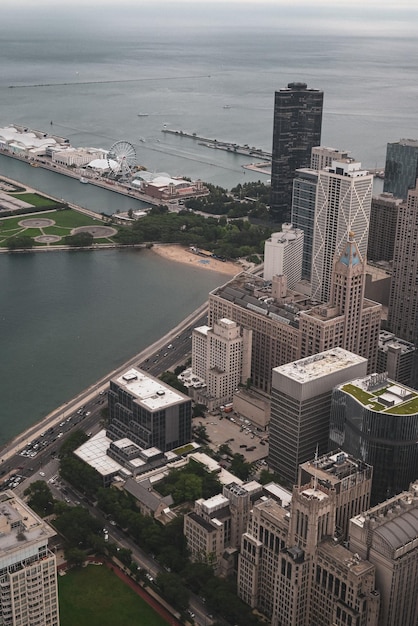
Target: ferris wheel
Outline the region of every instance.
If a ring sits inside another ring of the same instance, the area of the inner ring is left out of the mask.
[[[107,160],[111,174],[118,176],[122,179],[126,179],[130,177],[131,171],[136,163],[136,152],[134,146],[130,143],[126,141],[118,141],[112,145],[107,155]]]

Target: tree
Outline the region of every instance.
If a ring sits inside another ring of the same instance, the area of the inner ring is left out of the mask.
[[[92,245],[94,237],[91,233],[87,232],[82,232],[75,234],[66,236],[64,239],[65,244],[74,247],[88,247]]]
[[[31,237],[24,235],[17,235],[19,236],[12,237],[8,239],[7,246],[9,250],[24,249],[31,249],[35,243]]]
[[[28,504],[36,513],[42,517],[52,514],[54,511],[54,499],[50,489],[44,481],[39,480],[34,482],[24,491],[24,495],[28,497]]]
[[[236,476],[242,480],[247,480],[251,472],[252,468],[252,464],[245,461],[244,455],[238,454],[234,454],[232,458],[230,469],[231,473],[232,473]]]
[[[183,583],[181,577],[176,574],[163,572],[157,575],[157,584],[166,600],[180,611],[185,611],[189,605],[190,593]]]

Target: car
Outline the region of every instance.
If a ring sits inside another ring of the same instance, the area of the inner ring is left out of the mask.
[[[116,526],[116,522],[115,521],[111,519],[110,521],[109,519],[109,524],[113,526]]]
[[[166,347],[169,349],[170,349],[174,346],[171,344],[170,344]]]
[[[41,471],[40,470],[39,474],[41,477],[45,477],[45,472]]]
[[[59,438],[63,437],[64,433],[62,432],[60,432],[57,436],[57,438]]]
[[[90,415],[91,413],[92,412],[88,411],[85,413],[86,417]]]
[[[188,613],[191,618],[194,618],[195,616],[194,612],[190,610],[188,610]]]

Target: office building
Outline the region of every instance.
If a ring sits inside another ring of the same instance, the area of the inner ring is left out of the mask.
[[[335,346],[335,348],[273,369],[272,382],[272,393],[268,463],[270,468],[292,485],[296,483],[299,465],[312,458],[317,450],[321,455],[328,451],[330,413],[332,390],[336,385],[357,375],[364,376],[367,370],[367,359]]]
[[[369,227],[368,246],[367,251],[368,259],[372,261],[384,261],[389,262],[393,260],[395,238],[399,207],[403,200],[395,197],[391,194],[385,193],[372,197]]]
[[[344,160],[350,158],[348,152],[336,149],[331,147],[321,146],[314,146],[311,151],[311,156],[310,169],[318,171],[328,168],[332,166],[333,161],[337,161]]]
[[[273,276],[278,275],[285,275],[287,279],[287,284],[289,289],[293,290],[302,277],[302,265],[304,242],[304,234],[302,230],[293,228],[291,224],[283,223],[281,232],[272,233],[271,237],[265,241],[264,250],[264,270],[263,272],[264,280],[271,281]]]
[[[298,481],[299,486],[311,483],[315,483],[323,486],[335,495],[335,527],[334,536],[345,541],[348,537],[348,525],[350,518],[368,509],[370,504],[370,497],[372,485],[373,468],[359,459],[340,450],[337,450],[307,461],[299,466]]]
[[[0,623],[4,626],[60,626],[59,613],[56,556],[49,549],[48,542],[56,534],[54,530],[31,510],[26,504],[11,491],[5,491],[0,494]]]
[[[223,318],[214,323],[213,327],[204,326],[194,329],[192,335],[192,356],[191,381],[197,380],[191,389],[196,399],[211,409],[226,403],[232,402],[234,393],[240,384],[244,384],[251,375],[251,331],[242,329],[236,322]]]
[[[195,502],[194,511],[184,515],[184,533],[192,561],[203,562],[213,566],[216,573],[226,575],[232,565],[234,567],[235,558],[241,542],[241,538],[246,529],[252,502],[262,494],[262,486],[255,482],[245,484],[231,483],[223,487],[223,492],[208,499],[200,499]]]
[[[299,326],[302,341],[301,350],[303,356],[307,356],[321,352],[334,346],[338,346],[362,356],[368,360],[368,372],[374,372],[376,368],[378,344],[381,318],[381,305],[364,297],[366,277],[366,264],[362,258],[352,232],[350,232],[339,256],[334,258],[331,280],[331,291],[329,303],[318,305],[307,311],[301,311],[299,318]]]
[[[383,191],[391,193],[398,198],[406,199],[410,189],[415,189],[416,183],[418,176],[418,140],[408,139],[402,139],[397,142],[388,143],[387,147],[385,169],[385,175]]]
[[[312,169],[305,168],[296,169],[293,186],[291,221],[295,229],[302,230],[304,235],[304,241],[302,261],[302,278],[310,282],[311,276],[312,254],[315,218],[316,192],[318,177],[318,172]]]
[[[383,373],[350,380],[336,386],[332,394],[330,425],[330,448],[339,448],[373,466],[373,477],[371,503],[376,504],[408,488],[409,484],[417,478],[418,460],[418,393],[412,389],[391,380]]]
[[[307,482],[294,487],[290,505],[284,506],[269,498],[263,497],[252,508],[247,532],[243,534],[238,565],[238,595],[251,606],[263,612],[274,626],[334,626],[358,625],[377,626],[380,598],[375,586],[374,566],[368,561],[359,558],[338,541],[335,522],[338,498],[334,484],[326,485],[326,479],[312,477]],[[354,462],[344,482],[347,489],[347,511],[358,509],[358,490],[363,474],[362,470],[357,475]],[[336,455],[333,466],[340,461],[344,464],[348,459]]]
[[[281,89],[275,93],[272,157],[271,196],[271,213],[274,220],[278,222],[288,221],[290,216],[293,180],[296,169],[310,165],[312,147],[320,144],[322,119],[323,99],[323,92],[315,89],[308,89],[305,83],[294,82],[288,84],[287,88]]]
[[[112,441],[128,438],[136,445],[146,449],[151,448],[157,448],[164,453],[191,441],[191,402],[190,398],[148,374],[136,368],[132,368],[119,376],[111,379],[108,393],[109,421],[106,434]]]
[[[417,325],[418,321],[418,284],[417,280],[418,270],[418,186],[408,192],[407,202],[399,206],[393,261],[393,269],[388,312],[388,325],[391,331],[398,337],[417,345],[418,341]]]
[[[381,599],[379,626],[416,626],[418,622],[418,597],[416,585],[418,578],[418,482],[414,482],[408,490],[364,512],[350,520],[349,535],[350,550],[374,565],[376,573],[376,586],[379,590]]]
[[[387,372],[388,378],[399,382],[405,385],[411,385],[413,377],[413,368],[416,351],[414,344],[400,339],[388,331],[382,330],[379,335],[379,341],[377,361],[377,372],[382,373]]]
[[[365,264],[351,234],[350,239],[344,243],[340,256],[334,260],[334,271],[332,277],[331,301],[326,304],[312,305],[312,301],[305,295],[287,290],[285,277],[274,276],[271,285],[255,276],[243,273],[209,294],[209,324],[223,317],[234,320],[242,327],[252,330],[252,348],[251,381],[254,387],[266,393],[271,392],[271,371],[275,367],[339,346],[362,356],[368,360],[367,373],[376,372],[381,313],[382,305],[364,298]]]
[[[312,289],[311,293],[312,298],[320,302],[329,302],[331,290],[331,278],[334,257],[342,248],[347,240],[350,231],[354,232],[359,250],[363,260],[367,255],[368,232],[373,184],[373,175],[361,169],[361,164],[351,159],[334,161],[332,167],[319,172],[316,199],[311,278]]]

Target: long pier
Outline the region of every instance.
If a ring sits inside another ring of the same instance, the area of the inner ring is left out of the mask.
[[[232,142],[218,141],[217,139],[213,139],[198,135],[197,134],[175,129],[163,128],[161,132],[165,133],[175,135],[192,139],[198,141],[199,144],[210,148],[218,149],[245,156],[261,158],[271,162],[272,155],[271,153],[263,150],[261,148],[251,147],[247,144],[242,145]]]

